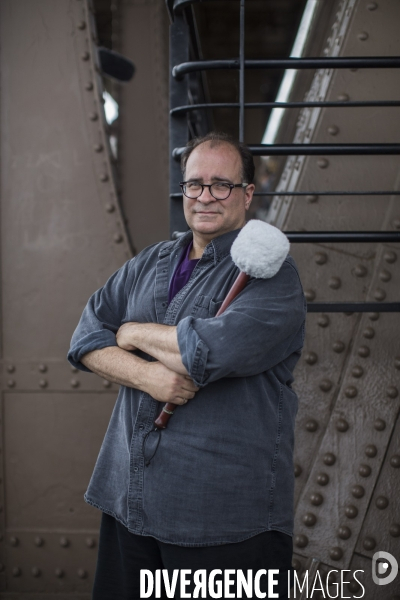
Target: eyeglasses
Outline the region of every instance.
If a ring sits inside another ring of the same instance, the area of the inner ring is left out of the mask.
[[[211,195],[217,200],[224,200],[229,197],[233,188],[244,188],[250,185],[246,183],[232,184],[225,182],[217,182],[210,184],[201,184],[196,181],[184,181],[179,184],[185,196],[191,199],[197,199],[203,192],[205,187],[208,187]]]

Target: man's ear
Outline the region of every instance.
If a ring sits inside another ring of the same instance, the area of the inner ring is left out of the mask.
[[[245,209],[248,210],[252,201],[253,197],[253,194],[255,189],[255,185],[253,184],[249,184],[245,189]]]

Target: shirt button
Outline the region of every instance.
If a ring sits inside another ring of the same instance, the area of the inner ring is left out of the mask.
[[[137,472],[138,471],[138,467],[134,467],[134,471]]]
[[[167,305],[167,302],[163,302],[162,305],[164,307],[168,306]]]
[[[139,427],[140,430],[143,430],[144,429],[144,425],[142,424],[140,424]]]

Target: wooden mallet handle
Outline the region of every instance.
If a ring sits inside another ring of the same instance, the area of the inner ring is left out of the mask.
[[[229,305],[244,288],[248,281],[250,276],[243,272],[240,272],[222,304],[216,315],[216,317],[223,313]],[[166,429],[169,419],[173,414],[178,405],[171,403],[166,403],[158,416],[154,422],[155,427],[159,429]]]

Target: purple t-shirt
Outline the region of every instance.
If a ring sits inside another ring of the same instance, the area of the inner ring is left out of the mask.
[[[169,293],[168,302],[170,303],[176,294],[185,286],[189,279],[199,259],[194,259],[190,260],[189,257],[190,252],[193,246],[193,241],[191,241],[187,247],[183,251],[170,283],[169,289]]]

